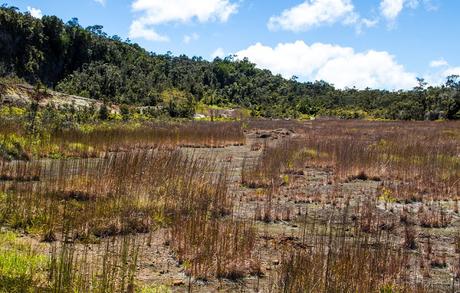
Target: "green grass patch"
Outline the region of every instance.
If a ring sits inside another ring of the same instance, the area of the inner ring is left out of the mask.
[[[141,288],[138,292],[141,293],[171,293],[172,291],[173,290],[169,287],[164,285],[155,285],[151,286],[146,286]]]
[[[46,272],[48,265],[48,258],[34,249],[30,243],[17,237],[17,235],[11,232],[0,232],[0,292],[32,292],[39,289],[41,283],[46,280]]]

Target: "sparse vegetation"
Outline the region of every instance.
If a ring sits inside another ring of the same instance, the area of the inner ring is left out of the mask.
[[[116,36],[108,38],[101,26],[81,27],[76,18],[65,24],[54,16],[33,17],[5,4],[0,9],[0,40],[16,37],[10,46],[0,46],[0,292],[92,292],[96,293],[235,292],[460,292],[460,121],[460,80],[451,75],[444,86],[428,87],[422,78],[413,90],[401,91],[338,89],[324,81],[300,83],[294,78],[288,80],[260,69],[247,60],[217,59],[211,62],[196,57],[156,55]],[[271,121],[266,117],[291,118]]]
[[[425,292],[437,285],[427,277],[434,276],[433,270],[441,270],[454,278],[454,270],[458,265],[458,235],[445,232],[452,239],[454,255],[446,253],[436,231],[456,227],[460,173],[455,159],[458,155],[458,124],[453,122],[414,123],[407,122],[319,121],[306,122],[284,121],[208,122],[92,123],[48,130],[40,118],[33,134],[27,130],[27,123],[10,124],[4,117],[1,132],[5,146],[15,146],[14,141],[26,156],[3,156],[0,162],[0,222],[2,228],[25,236],[20,239],[9,231],[2,235],[1,277],[7,279],[4,291],[38,290],[92,292],[169,292],[176,287],[239,288],[271,292],[380,291]],[[448,288],[457,288],[460,283],[453,279]],[[18,268],[10,261],[18,258]]]

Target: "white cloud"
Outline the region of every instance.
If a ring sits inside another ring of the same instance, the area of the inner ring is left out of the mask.
[[[354,7],[350,0],[307,0],[298,5],[283,11],[280,16],[274,16],[269,19],[268,27],[272,30],[280,29],[292,31],[304,31],[325,24],[332,24],[341,21],[348,24],[356,22],[358,16],[354,11]]]
[[[460,67],[449,67],[445,68],[442,68],[436,71],[432,72],[424,73],[426,74],[422,77],[431,85],[440,85],[445,83],[448,76],[455,75],[459,75],[460,77]]]
[[[222,48],[218,48],[211,54],[211,58],[214,59],[217,57],[223,58],[225,56],[225,52]]]
[[[188,0],[135,0],[132,5],[133,11],[142,15],[132,22],[130,30],[130,38],[144,38],[155,41],[164,41],[168,37],[160,35],[156,32],[154,27],[161,24],[177,22],[182,23],[190,22],[195,20],[201,23],[212,21],[226,22],[232,14],[236,13],[238,5],[227,0],[196,0],[192,1]]]
[[[187,44],[192,43],[190,42],[195,41],[199,39],[199,35],[197,33],[193,33],[189,35],[184,35],[183,40],[184,43]]]
[[[406,4],[409,8],[415,9],[419,6],[420,0],[405,0]],[[429,2],[425,0],[424,2]]]
[[[422,77],[431,85],[440,85],[446,82],[447,77],[451,75],[460,75],[460,66],[454,67],[456,66],[450,66],[448,62],[442,58],[440,59],[431,61],[429,65],[430,65],[430,70],[425,73]]]
[[[246,57],[253,62],[260,68],[268,69],[287,78],[295,75],[304,80],[325,80],[340,88],[350,87],[365,88],[407,89],[413,87],[416,83],[416,75],[406,71],[402,65],[398,64],[393,56],[384,51],[377,51],[355,52],[353,48],[329,44],[317,43],[309,45],[300,40],[299,42],[279,44],[274,48],[258,43],[235,54],[240,58]]]
[[[362,21],[360,22],[362,22],[364,26],[369,27],[373,27],[377,25],[379,21],[376,19],[370,19],[364,18],[360,20]]]
[[[103,6],[107,5],[106,4],[106,0],[93,0],[96,2],[102,5]]]
[[[443,59],[437,59],[439,60],[434,60],[430,62],[430,67],[434,68],[439,67],[441,67],[448,66],[448,62]]]
[[[431,11],[438,9],[432,2],[432,0],[381,0],[380,5],[380,11],[383,16],[390,22],[394,22],[403,10],[406,7],[412,9],[417,9],[422,3],[426,10]]]
[[[399,14],[400,14],[403,9],[404,5],[404,0],[383,0],[380,4],[380,10],[382,14],[386,19],[391,20],[395,20]]]
[[[460,77],[460,67],[451,67],[449,68],[444,71],[443,72],[443,77],[445,78],[451,75],[459,75]]]
[[[358,34],[361,34],[363,30],[363,28],[368,28],[375,27],[379,22],[379,20],[377,19],[373,19],[361,18],[356,22],[355,27],[355,29]]]
[[[28,6],[27,9],[28,11],[31,15],[32,16],[36,18],[42,18],[43,15],[41,10],[39,9]]]
[[[151,28],[150,29],[145,26],[142,22],[136,20],[132,23],[130,28],[129,37],[134,39],[139,38],[143,38],[150,41],[166,42],[170,39],[166,36],[161,35]]]
[[[392,55],[384,51],[371,51],[361,53],[356,53],[339,57],[328,61],[318,72],[315,79],[322,80],[326,80],[331,82],[340,88],[356,86],[358,88],[363,88],[367,87],[374,88],[403,89],[412,88],[415,84],[415,75],[406,71],[403,66],[397,63]]]

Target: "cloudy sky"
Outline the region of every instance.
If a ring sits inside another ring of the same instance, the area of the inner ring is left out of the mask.
[[[413,87],[417,77],[423,77],[434,85],[441,82],[450,74],[460,74],[460,42],[458,35],[460,27],[460,0],[454,0],[84,0],[74,1],[40,0],[4,0],[37,17],[44,15],[56,15],[66,21],[76,16],[84,27],[100,23],[108,34],[129,38],[149,50],[159,53],[170,51],[175,55],[201,56],[210,60],[217,56],[236,55],[240,58],[247,57],[258,66],[289,78],[295,75],[302,81],[325,80],[339,87],[406,89]]]

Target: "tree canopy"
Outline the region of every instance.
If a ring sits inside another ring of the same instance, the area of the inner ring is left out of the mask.
[[[160,103],[168,103],[170,115],[191,115],[191,110],[197,102],[221,106],[238,106],[250,109],[253,115],[269,117],[298,117],[302,115],[330,115],[346,118],[358,118],[367,115],[378,118],[423,120],[428,119],[460,119],[460,80],[457,75],[449,77],[444,85],[429,88],[421,78],[418,86],[409,91],[392,91],[372,89],[337,89],[326,81],[299,82],[294,77],[289,80],[265,70],[259,69],[246,59],[238,60],[233,57],[217,58],[210,62],[200,57],[174,56],[149,52],[128,40],[124,41],[118,36],[108,36],[100,24],[83,28],[75,17],[66,23],[55,16],[45,16],[40,19],[34,18],[28,13],[20,13],[17,8],[4,5],[0,8],[0,77],[17,76],[32,84],[41,83],[56,90],[112,103],[146,106],[154,106]]]

